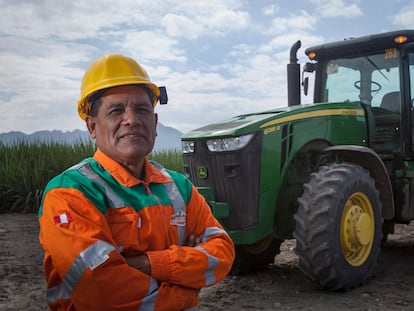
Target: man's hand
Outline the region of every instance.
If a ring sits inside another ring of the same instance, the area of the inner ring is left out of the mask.
[[[125,257],[126,261],[127,261],[128,265],[139,270],[144,273],[148,275],[151,275],[151,267],[147,256],[144,254],[145,255],[141,255],[134,257]]]
[[[151,275],[151,267],[147,256],[144,254],[145,255],[141,255],[133,257],[125,257],[126,260],[128,265],[139,270],[144,273],[148,275]],[[184,245],[186,246],[193,247],[197,245],[201,242],[201,238],[193,235],[190,235],[188,239]]]

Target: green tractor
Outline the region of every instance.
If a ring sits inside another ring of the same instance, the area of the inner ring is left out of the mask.
[[[300,270],[309,278],[327,290],[346,290],[364,283],[372,272],[380,252],[381,244],[393,230],[396,223],[409,223],[414,217],[414,110],[414,30],[402,30],[340,41],[307,48],[305,53],[310,60],[303,66],[301,74],[297,58],[300,41],[296,42],[290,50],[290,62],[287,66],[288,92],[288,107],[240,115],[226,121],[205,126],[183,134],[182,141],[185,173],[204,195],[216,216],[233,239],[236,247],[236,257],[232,270],[236,274],[252,272],[263,269],[274,260],[284,239],[295,238]],[[301,88],[307,96],[309,81],[313,81],[313,103],[301,105]]]

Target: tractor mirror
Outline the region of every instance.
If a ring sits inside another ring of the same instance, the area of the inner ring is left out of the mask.
[[[302,83],[303,87],[304,95],[307,96],[308,94],[308,89],[309,79],[307,76],[303,81]]]
[[[306,72],[310,73],[314,72],[316,68],[316,64],[314,63],[305,63],[303,67],[303,72]]]

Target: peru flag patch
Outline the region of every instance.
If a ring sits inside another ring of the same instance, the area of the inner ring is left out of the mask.
[[[69,212],[66,212],[62,214],[54,217],[54,221],[55,225],[60,224],[69,223],[73,220]]]

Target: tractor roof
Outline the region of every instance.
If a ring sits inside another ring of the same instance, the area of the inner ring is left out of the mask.
[[[400,47],[402,43],[405,44],[414,42],[414,30],[398,30],[400,31],[395,31],[377,34],[355,38],[351,38],[343,40],[311,47],[305,50],[305,54],[312,60],[342,56],[353,55],[379,51],[389,48]]]

